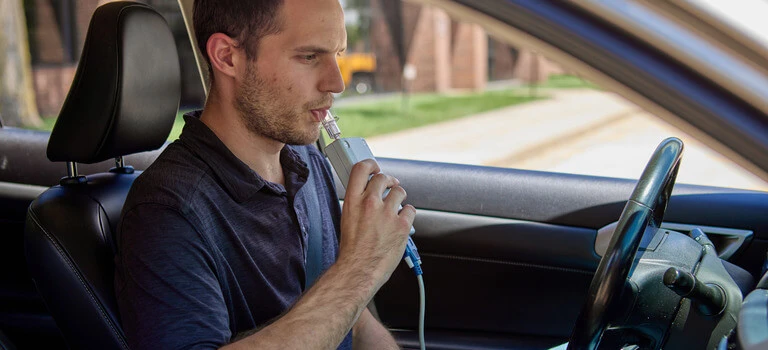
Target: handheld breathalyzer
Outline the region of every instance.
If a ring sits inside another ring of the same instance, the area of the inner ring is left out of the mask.
[[[324,151],[345,188],[347,188],[350,173],[354,165],[359,162],[366,159],[376,160],[368,145],[364,139],[359,137],[341,138],[341,132],[336,123],[336,120],[329,110],[321,123],[332,140],[330,144],[325,147]],[[404,259],[409,267],[412,268],[417,275],[421,275],[421,261],[416,247],[411,238],[409,236],[404,255]],[[415,229],[411,227],[410,235],[415,234]],[[384,196],[388,195],[389,188],[384,192]]]

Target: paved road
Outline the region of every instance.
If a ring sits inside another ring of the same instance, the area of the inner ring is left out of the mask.
[[[592,90],[551,90],[552,98],[488,112],[460,119],[367,139],[376,156],[506,167],[637,179],[657,144],[666,137],[675,136],[683,140],[686,147],[677,182],[754,189],[768,191],[768,184],[679,130],[614,94]]]

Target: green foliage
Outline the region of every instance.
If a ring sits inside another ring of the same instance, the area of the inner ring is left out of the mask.
[[[347,36],[347,41],[348,49],[355,48],[358,41],[362,40],[362,36],[363,34],[360,26],[358,25],[346,24]]]
[[[184,125],[183,115],[189,111],[181,111],[177,113],[177,116],[171,131],[169,135],[168,140],[171,141],[178,139],[179,135],[180,135]]]

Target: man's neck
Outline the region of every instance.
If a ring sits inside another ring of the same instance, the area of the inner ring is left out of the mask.
[[[207,102],[200,119],[204,123],[209,127],[234,155],[267,181],[275,183],[284,184],[284,177],[280,159],[280,153],[284,146],[284,143],[253,133],[246,127],[237,110],[231,105],[220,103],[217,98],[211,96]]]

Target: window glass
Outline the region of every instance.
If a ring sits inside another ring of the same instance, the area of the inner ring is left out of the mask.
[[[600,88],[529,48],[511,46],[490,37],[480,26],[453,20],[443,11],[430,6],[381,0],[343,0],[348,34],[348,52],[338,60],[347,90],[334,103],[340,126],[345,136],[365,136],[377,156],[628,178],[637,178],[654,147],[667,136],[678,136],[687,144],[678,181],[685,183],[768,190],[768,184],[711,150],[705,145],[613,93]],[[4,29],[0,35],[4,55],[0,107],[3,125],[44,130],[51,130],[73,78],[92,13],[105,0],[24,0],[17,9],[9,1],[0,15]],[[176,0],[145,0],[165,17],[175,36],[182,70],[182,97],[180,111],[170,139],[178,137],[182,124],[181,113],[203,106],[204,97],[193,54]]]
[[[385,0],[345,1],[345,5],[351,55],[341,60],[352,61],[352,57],[366,63],[339,62],[348,88],[334,104],[340,127],[345,136],[364,136],[377,156],[637,179],[659,141],[674,135],[685,142],[686,148],[678,179],[682,183],[768,190],[768,184],[712,150],[700,142],[617,95],[581,78],[578,72],[570,71],[529,48],[510,46],[488,35],[480,26],[453,20],[443,11],[430,6],[404,2],[397,6]]]
[[[5,61],[10,62],[5,69],[15,73],[14,79],[5,79],[4,84],[16,87],[11,89],[0,89],[0,114],[6,126],[26,128],[50,131],[53,127],[74,76],[92,14],[98,6],[108,2],[104,0],[26,0],[3,2],[20,4],[18,11],[0,11],[1,22],[13,30],[0,31],[0,43],[4,43],[6,50]],[[166,19],[176,40],[182,75],[181,111],[198,108],[203,104],[204,94],[192,51],[177,0],[146,0],[140,1],[153,7]],[[171,137],[176,138],[182,122],[179,115]]]

